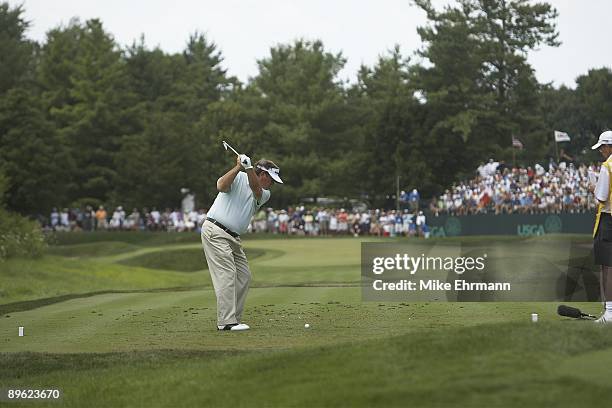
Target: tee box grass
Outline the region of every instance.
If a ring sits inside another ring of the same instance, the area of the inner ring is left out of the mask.
[[[43,258],[35,260],[13,259],[0,265],[0,387],[60,388],[63,406],[423,406],[593,406],[612,402],[612,383],[606,380],[612,349],[612,329],[556,317],[556,303],[466,302],[458,303],[362,302],[360,285],[360,239],[280,239],[273,237],[244,240],[254,278],[243,318],[253,327],[248,333],[216,332],[216,303],[198,237],[188,234],[122,234],[70,234],[59,239]],[[590,313],[598,313],[599,303],[576,304]],[[541,317],[536,325],[529,320],[533,311]],[[25,327],[25,337],[17,337],[18,326]]]

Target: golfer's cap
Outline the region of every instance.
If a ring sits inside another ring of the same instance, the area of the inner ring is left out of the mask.
[[[275,182],[282,184],[283,184],[283,182],[279,175],[280,173],[280,169],[274,167],[268,168],[262,165],[258,165],[257,167],[262,170],[267,172]]]
[[[612,131],[608,130],[609,131],[604,131],[599,137],[598,142],[594,145],[592,147],[593,151],[597,149],[603,145],[612,145]]]

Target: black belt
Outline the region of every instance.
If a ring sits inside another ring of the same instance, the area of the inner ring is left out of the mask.
[[[240,235],[234,232],[219,222],[212,218],[208,217],[206,220],[216,225],[223,230],[235,238],[239,238],[241,236]]]

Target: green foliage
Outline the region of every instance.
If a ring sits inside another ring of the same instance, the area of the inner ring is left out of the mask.
[[[71,201],[81,197],[87,197],[103,200],[108,200],[117,177],[114,161],[114,156],[119,149],[121,135],[128,131],[129,127],[125,123],[131,101],[130,95],[126,93],[127,81],[120,52],[111,35],[105,32],[101,22],[94,19],[81,24],[75,19],[67,28],[52,30],[48,35],[47,44],[42,48],[41,65],[41,79],[44,91],[43,98],[49,102],[50,116],[55,123],[61,140],[68,149],[75,168],[71,173],[72,189],[69,196]],[[57,69],[54,63],[59,60],[63,62],[61,69]]]
[[[23,257],[34,258],[42,255],[46,246],[45,238],[38,224],[23,217],[0,208],[0,261],[15,257]]]
[[[415,82],[411,76],[409,60],[402,56],[400,49],[396,46],[389,54],[381,57],[373,68],[362,66],[359,73],[357,86],[353,90],[351,102],[357,106],[358,112],[362,113],[361,125],[364,133],[364,150],[360,158],[360,170],[363,180],[363,193],[368,194],[373,204],[378,205],[384,204],[383,197],[391,192],[395,192],[396,175],[400,175],[402,185],[423,188],[431,179],[431,174],[422,165],[423,161],[419,158],[424,154],[422,135],[419,128],[422,114],[422,108],[414,95],[416,90]]]
[[[509,1],[459,0],[455,6],[447,6],[441,12],[434,9],[429,0],[416,0],[415,3],[427,13],[429,25],[417,29],[425,46],[419,53],[433,65],[426,67],[415,67],[416,79],[427,100],[426,116],[424,129],[430,129],[428,138],[435,142],[437,160],[432,161],[432,173],[436,175],[436,191],[463,176],[471,175],[478,163],[489,156],[508,160],[512,154],[511,135],[520,136],[532,158],[541,158],[544,136],[552,130],[544,128],[538,115],[538,84],[526,58],[527,52],[541,45],[559,46],[554,20],[557,16],[556,11],[546,3],[531,4],[524,0]]]
[[[34,43],[25,38],[25,34],[30,24],[23,17],[24,10],[22,5],[11,8],[8,2],[1,2],[0,8],[0,95],[18,84],[27,77],[33,54],[35,48]]]
[[[609,67],[600,69],[591,69],[586,75],[582,75],[577,78],[576,98],[578,107],[582,112],[582,116],[585,120],[586,129],[589,135],[597,136],[604,130],[612,128],[612,119],[610,115],[612,111],[612,72]]]
[[[5,194],[8,189],[9,185],[9,180],[4,171],[0,168],[0,207],[4,207]]]
[[[0,165],[12,182],[6,191],[6,203],[9,208],[16,209],[23,213],[30,214],[44,213],[57,204],[57,200],[66,196],[67,182],[70,176],[71,160],[65,147],[61,143],[52,123],[44,118],[42,105],[37,97],[27,89],[13,88],[0,99],[0,143],[3,147],[0,151]]]
[[[417,30],[424,44],[418,53],[425,63],[409,61],[397,47],[382,56],[373,66],[362,66],[355,84],[346,84],[338,76],[346,61],[341,52],[329,52],[321,41],[300,40],[271,47],[269,55],[257,61],[259,72],[245,84],[227,74],[220,49],[201,33],[194,31],[179,54],[146,47],[144,36],[123,50],[98,19],[71,22],[50,30],[41,45],[25,38],[29,23],[23,18],[23,7],[0,3],[0,164],[11,182],[6,188],[5,201],[10,210],[24,214],[45,214],[53,207],[92,204],[132,207],[176,207],[180,204],[182,186],[196,193],[198,206],[208,207],[216,195],[215,180],[234,165],[234,157],[222,151],[221,140],[227,140],[256,160],[265,156],[280,165],[285,185],[275,188],[269,206],[292,206],[305,197],[331,196],[368,199],[372,205],[389,205],[385,198],[395,192],[395,179],[399,175],[402,189],[418,188],[424,198],[441,191],[460,178],[471,177],[478,163],[490,157],[508,160],[516,154],[518,164],[532,164],[554,154],[553,129],[569,131],[573,142],[563,145],[565,152],[581,161],[598,159],[583,148],[610,123],[612,75],[608,69],[593,70],[579,78],[576,90],[538,84],[526,54],[543,45],[558,46],[557,13],[551,5],[520,0],[460,0],[437,11],[428,0],[413,1],[427,14],[428,22]],[[523,151],[512,151],[511,136],[516,136],[526,145]]]
[[[207,136],[200,133],[197,123],[207,112],[210,105],[220,100],[235,83],[235,78],[228,78],[221,66],[222,58],[215,45],[207,40],[203,35],[196,33],[190,37],[186,48],[181,55],[166,55],[158,49],[148,50],[142,41],[128,49],[126,64],[130,93],[140,102],[131,110],[136,119],[133,132],[123,135],[121,145],[114,159],[118,174],[113,200],[131,206],[153,205],[175,207],[181,201],[180,188],[187,187],[196,192],[202,203],[213,199],[215,182],[220,175],[212,172],[213,163],[218,160],[219,150],[214,151],[210,161],[205,160],[206,150],[213,147],[207,143]]]
[[[612,128],[612,121],[609,116],[612,111],[612,71],[608,68],[591,69],[587,74],[581,75],[576,79],[577,87],[573,90],[563,86],[557,89],[550,86],[545,87],[539,95],[540,112],[546,128],[566,131],[572,138],[571,142],[560,143],[560,149],[581,162],[599,161],[600,157],[598,153],[589,149],[602,131]],[[548,155],[555,155],[552,134],[551,130],[548,135]]]
[[[263,157],[273,160],[279,165],[286,184],[272,195],[271,205],[286,205],[296,202],[301,197],[333,194],[354,196],[360,192],[361,185],[353,183],[345,183],[347,179],[357,177],[358,164],[356,159],[347,153],[362,150],[361,133],[355,121],[356,110],[347,104],[346,93],[337,77],[345,62],[343,55],[327,52],[320,41],[297,40],[292,44],[273,47],[268,57],[258,61],[259,73],[245,89],[240,88],[233,92],[233,96],[211,105],[208,115],[202,118],[200,132],[206,139],[208,149],[204,154],[209,161],[219,154],[220,140],[227,139],[244,151],[251,152],[254,159]],[[228,156],[227,161],[215,174],[221,174],[234,164]]]
[[[39,224],[17,214],[7,211],[4,206],[4,197],[9,185],[9,180],[0,167],[0,263],[9,258],[18,257],[24,257],[35,258],[41,256],[46,247],[46,241]]]

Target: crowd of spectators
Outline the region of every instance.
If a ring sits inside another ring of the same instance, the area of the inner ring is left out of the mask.
[[[141,212],[135,207],[128,215],[120,205],[111,212],[107,211],[104,206],[100,206],[95,211],[90,205],[83,209],[77,208],[70,209],[66,208],[58,210],[54,207],[45,226],[54,231],[91,231],[100,230],[121,231],[125,230],[144,231],[172,231],[179,232],[196,230],[202,223],[206,216],[205,210],[183,212],[181,210],[168,208],[160,212],[154,206],[150,211],[145,207]]]
[[[477,176],[471,180],[455,184],[438,197],[434,197],[430,203],[429,208],[433,216],[441,214],[463,215],[487,213],[502,214],[518,213],[523,214],[554,213],[568,212],[573,213],[591,211],[595,209],[597,203],[588,195],[589,173],[599,173],[599,166],[593,166],[568,164],[564,162],[557,164],[551,161],[547,170],[537,163],[534,167],[508,167],[502,162],[498,163],[490,159],[489,163],[481,165],[477,171]]]
[[[325,236],[348,235],[361,236],[365,235],[384,236],[428,236],[429,231],[423,212],[397,211],[372,210],[362,211],[347,211],[343,209],[315,208],[311,210],[302,206],[294,208],[290,207],[286,210],[260,209],[253,218],[248,232],[312,236],[321,235]],[[96,211],[89,206],[84,209],[71,209],[65,208],[60,211],[54,208],[51,213],[46,228],[53,231],[166,231],[173,232],[194,231],[198,232],[206,217],[206,210],[184,212],[177,209],[167,209],[161,212],[154,208],[150,211],[146,208],[141,211],[135,208],[128,216],[120,205],[111,214],[101,205]]]
[[[267,232],[275,234],[317,235],[330,236],[346,235],[361,236],[367,235],[378,236],[421,236],[428,237],[429,229],[426,224],[426,217],[422,211],[412,212],[407,209],[403,211],[391,210],[387,211],[378,209],[361,211],[349,211],[341,209],[318,208],[310,210],[302,206],[279,211],[270,209],[260,211],[254,216],[251,228],[253,232]]]
[[[280,210],[261,208],[253,218],[248,232],[295,235],[414,236],[429,236],[429,231],[422,208],[428,208],[430,216],[437,216],[441,214],[464,215],[488,213],[501,214],[521,213],[525,214],[593,211],[597,203],[588,194],[590,176],[599,172],[599,167],[550,162],[547,170],[537,164],[532,168],[508,167],[502,162],[498,163],[491,160],[478,168],[476,177],[471,180],[455,184],[441,195],[432,199],[428,206],[423,204],[416,188],[408,192],[402,191],[399,198],[402,211],[377,209],[373,210],[349,211],[344,209],[292,207]],[[130,230],[141,231],[198,232],[206,217],[206,209],[194,210],[167,209],[160,211],[155,208],[138,210],[134,208],[129,214],[120,206],[109,212],[102,205],[95,209],[89,206],[83,209],[53,209],[48,219],[43,223],[48,230],[59,231]]]

